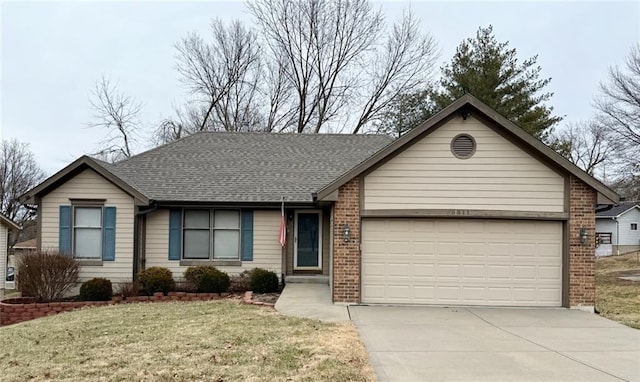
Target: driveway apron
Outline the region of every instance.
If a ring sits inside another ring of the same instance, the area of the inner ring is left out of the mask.
[[[596,315],[576,310],[556,309],[435,307],[350,306],[350,314],[368,351],[379,381],[640,381],[640,332]]]

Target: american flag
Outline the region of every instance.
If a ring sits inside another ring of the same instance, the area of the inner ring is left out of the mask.
[[[286,221],[285,217],[284,200],[284,196],[282,200],[281,211],[281,218],[280,225],[279,238],[279,242],[283,248],[286,244]]]

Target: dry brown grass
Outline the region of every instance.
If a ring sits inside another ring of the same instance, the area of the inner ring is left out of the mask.
[[[0,379],[14,381],[86,381],[353,381],[374,381],[375,377],[368,361],[367,354],[354,328],[350,323],[336,324],[283,316],[271,311],[230,301],[213,302],[187,302],[121,305],[86,309],[0,328],[0,363],[3,369]]]
[[[640,329],[640,281],[629,281],[620,279],[619,276],[623,275],[627,275],[636,271],[640,272],[640,258],[637,253],[632,253],[624,255],[601,258],[596,259],[596,308],[603,316],[634,328]]]

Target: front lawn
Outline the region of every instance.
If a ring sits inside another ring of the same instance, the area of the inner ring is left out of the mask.
[[[100,381],[375,381],[367,355],[351,323],[335,324],[284,316],[266,309],[242,305],[232,301],[205,302],[143,303],[90,308],[0,328],[0,362],[3,371],[0,379],[10,381],[79,380]]]
[[[599,312],[603,316],[634,328],[640,329],[640,281],[633,281],[623,280],[618,277],[623,276],[627,276],[635,274],[640,274],[640,263],[638,254],[633,253],[619,256],[610,256],[596,259],[596,308]]]

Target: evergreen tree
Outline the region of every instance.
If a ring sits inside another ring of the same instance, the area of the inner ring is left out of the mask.
[[[430,101],[430,90],[420,90],[415,92],[401,94],[395,98],[385,110],[380,121],[377,125],[377,132],[386,134],[395,138],[398,138],[428,119],[435,112],[433,102]]]
[[[541,67],[536,65],[537,55],[518,63],[515,49],[509,47],[507,42],[498,42],[493,33],[493,26],[478,29],[475,39],[469,37],[459,45],[452,60],[441,69],[440,89],[434,92],[432,99],[438,111],[466,93],[470,93],[535,137],[544,140],[553,128],[562,118],[552,114],[553,108],[543,103],[552,97],[553,93],[542,91],[550,82],[551,78],[540,79]]]

